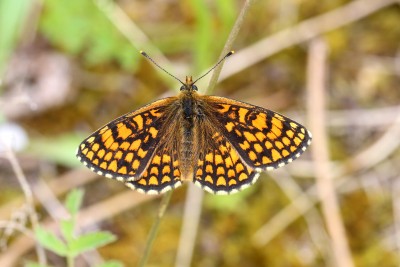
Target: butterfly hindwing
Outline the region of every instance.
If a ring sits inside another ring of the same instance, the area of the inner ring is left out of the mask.
[[[159,147],[155,153],[149,164],[147,168],[144,172],[139,180],[130,180],[125,183],[127,186],[140,192],[150,194],[160,194],[180,186],[182,184],[181,179],[181,173],[179,169],[179,162],[178,157],[176,151],[171,150],[166,147]]]
[[[155,150],[159,143],[162,135],[161,131],[168,114],[166,110],[175,98],[167,98],[159,100],[133,112],[126,114],[118,118],[96,131],[81,143],[77,152],[77,157],[92,170],[98,174],[124,181],[127,179],[133,180],[137,180],[144,171],[153,155]]]
[[[219,118],[219,127],[222,133],[237,151],[242,159],[251,167],[257,170],[271,170],[282,166],[292,161],[299,156],[311,142],[311,134],[300,124],[278,113],[242,102],[221,97],[211,96],[205,96],[210,106],[210,116]]]
[[[241,159],[236,151],[226,139],[217,132],[215,132],[210,140],[206,143],[204,151],[202,151],[198,160],[197,169],[194,174],[194,183],[198,186],[211,193],[216,194],[229,194],[237,192],[253,184],[258,178],[259,174],[247,166]]]

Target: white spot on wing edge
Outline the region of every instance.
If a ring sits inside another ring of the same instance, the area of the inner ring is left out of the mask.
[[[156,190],[153,189],[153,190],[144,191],[143,189],[144,193],[144,194],[155,195],[161,194],[160,193],[160,192]]]
[[[161,194],[173,189],[175,187],[169,186],[167,186],[161,190],[160,193]]]
[[[230,191],[221,190],[215,191],[213,190],[209,187],[201,184],[200,182],[196,181],[192,182],[198,187],[199,187],[208,192],[215,195],[229,195],[237,193],[251,186],[252,185],[259,179],[260,175],[260,171],[257,171],[254,176],[251,182],[249,183],[247,183],[238,188],[233,189]]]
[[[218,195],[227,195],[231,193],[231,192],[220,190],[218,191],[217,191],[213,194]]]
[[[117,179],[115,180],[122,182],[126,181],[125,180],[122,176],[118,176],[114,178]]]
[[[125,185],[131,189],[138,192],[142,194],[155,195],[159,195],[176,188],[182,185],[182,181],[178,181],[173,184],[165,187],[159,191],[155,189],[145,190],[136,186],[133,184],[129,182],[125,182]]]
[[[133,190],[136,190],[136,188],[133,184],[129,183],[125,183],[126,186]],[[139,191],[138,189],[137,191]]]

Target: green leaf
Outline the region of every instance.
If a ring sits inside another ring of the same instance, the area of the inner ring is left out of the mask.
[[[213,56],[210,52],[211,45],[214,44],[210,32],[213,28],[211,23],[212,21],[212,16],[209,7],[205,1],[199,0],[190,0],[189,3],[191,4],[194,14],[196,22],[195,35],[196,37],[193,46],[194,50],[193,53],[195,57],[195,72],[201,71],[210,65],[212,56]]]
[[[2,0],[0,3],[0,77],[6,62],[11,55],[14,48],[18,40],[23,25],[29,14],[29,11],[33,4],[33,1],[25,0]]]
[[[66,198],[65,205],[67,209],[72,216],[74,216],[77,214],[82,203],[83,196],[84,192],[82,189],[74,189],[68,194]]]
[[[70,241],[74,239],[75,219],[71,219],[69,220],[65,220],[61,221],[61,231],[64,237],[67,241],[68,242],[72,242]]]
[[[71,241],[69,245],[71,254],[73,255],[77,255],[89,250],[92,250],[112,242],[116,240],[116,237],[112,234],[108,232],[95,232],[93,233],[89,233],[81,236]]]
[[[124,266],[121,262],[114,260],[110,260],[112,261],[108,261],[96,266],[97,267],[122,267]]]
[[[128,40],[115,26],[106,16],[105,12],[113,12],[106,8],[100,9],[92,0],[74,0],[62,1],[46,0],[42,2],[44,6],[40,24],[40,30],[47,38],[50,42],[72,54],[83,58],[85,62],[91,65],[108,63],[116,61],[124,67],[129,67],[129,70],[133,70],[136,66],[140,55]],[[128,64],[122,61],[122,55],[126,54],[133,50],[135,53],[130,54],[135,58]]]
[[[86,136],[69,133],[65,133],[54,137],[38,138],[33,138],[29,144],[28,151],[38,157],[47,159],[52,161],[52,162],[61,164],[70,167],[79,167],[83,165],[77,159],[75,155],[76,149],[82,140]]]
[[[68,250],[67,246],[63,243],[63,241],[59,239],[56,235],[48,231],[41,227],[38,227],[35,231],[35,235],[38,242],[45,248],[61,256],[65,256],[68,254]]]

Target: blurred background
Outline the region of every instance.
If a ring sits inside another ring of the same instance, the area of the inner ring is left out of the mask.
[[[240,193],[229,196],[214,196],[186,185],[175,190],[162,220],[146,266],[400,266],[400,165],[400,2],[395,0],[266,1],[136,0],[129,1],[87,0],[54,1],[50,0],[0,0],[0,228],[0,266],[27,266],[29,261],[38,262],[37,238],[32,231],[38,225],[60,236],[60,221],[69,216],[63,205],[66,194],[76,187],[86,191],[77,224],[78,233],[106,230],[117,236],[115,242],[76,257],[75,266],[136,266],[142,258],[148,235],[159,211],[161,197],[142,195],[127,188],[121,183],[94,174],[82,166],[75,156],[76,147],[90,133],[119,116],[160,98],[177,94],[180,85],[139,54],[144,50],[166,69],[184,81],[185,74],[198,77],[217,62],[230,35],[236,53],[225,62],[218,85],[207,93],[244,101],[285,114],[309,128],[314,135],[313,144],[298,160],[280,169],[262,174],[256,184]],[[67,266],[66,259],[46,249],[45,257],[49,266]],[[210,74],[198,83],[199,91],[205,94]],[[112,265],[100,264],[111,259],[119,261]],[[234,26],[241,11],[244,19]]]

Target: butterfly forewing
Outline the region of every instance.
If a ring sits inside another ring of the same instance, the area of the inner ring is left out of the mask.
[[[311,141],[311,134],[300,124],[284,116],[272,111],[234,100],[221,97],[209,96],[204,96],[204,98],[209,104],[210,116],[219,118],[219,125],[221,133],[224,135],[247,165],[258,171],[274,169],[282,166],[292,161],[303,153]]]
[[[127,179],[136,180],[140,178],[152,158],[155,151],[158,146],[163,135],[163,127],[164,123],[169,117],[169,108],[176,98],[167,98],[155,102],[138,110],[124,115],[104,126],[95,132],[82,142],[78,148],[77,157],[92,170],[109,178],[113,178],[124,181]]]

